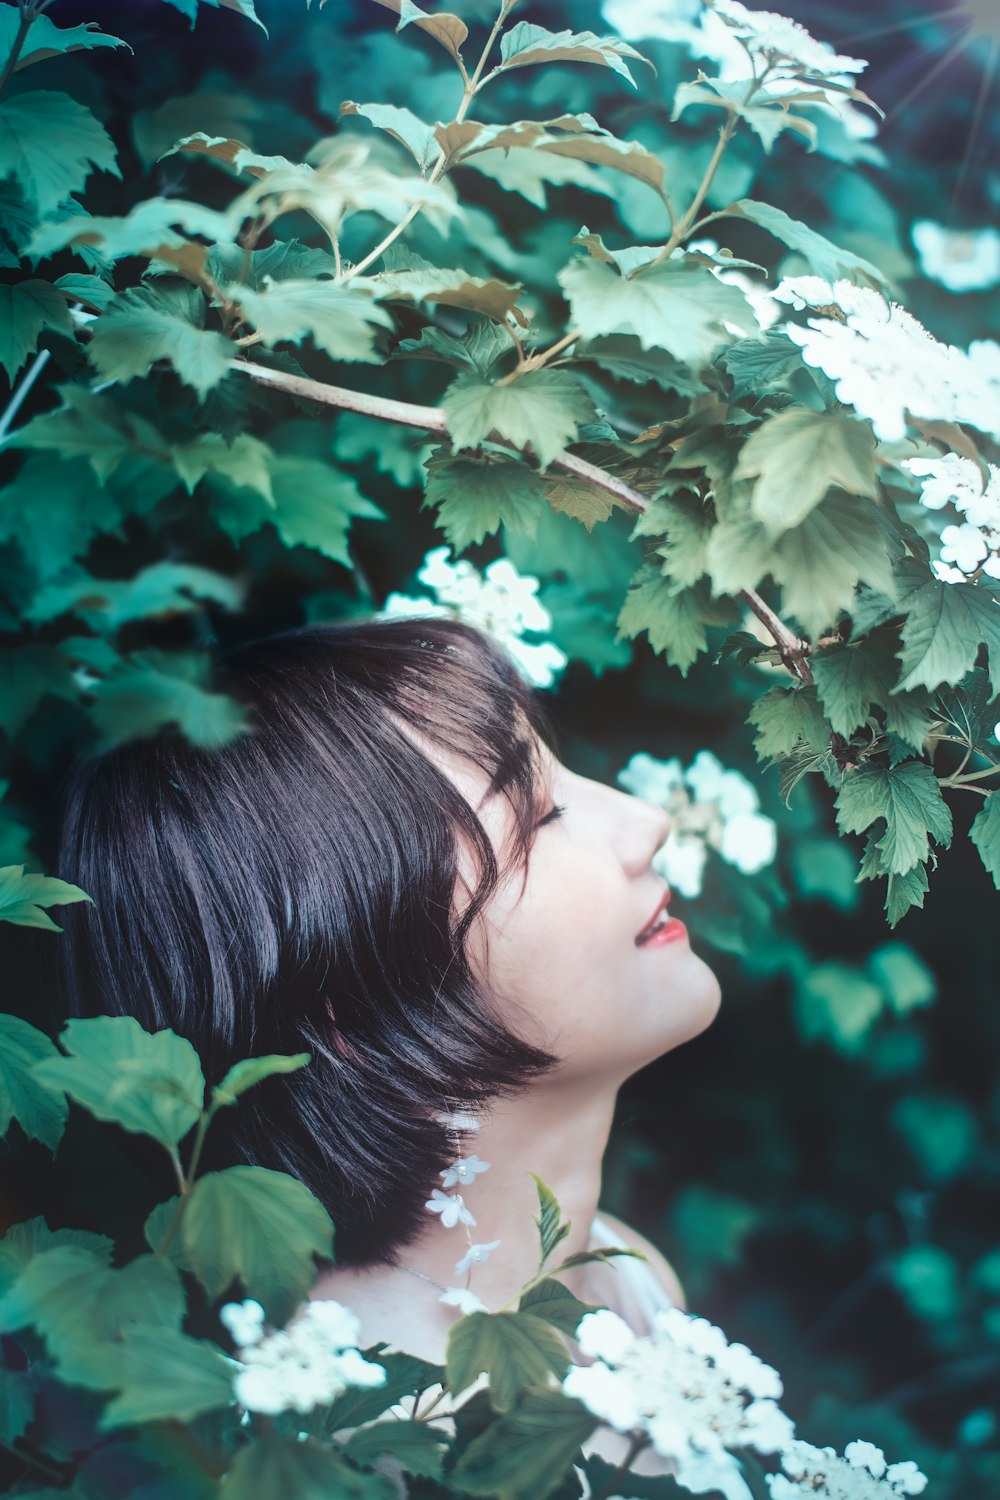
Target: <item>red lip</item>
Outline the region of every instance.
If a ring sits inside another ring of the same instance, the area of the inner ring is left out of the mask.
[[[637,934],[634,940],[637,944],[649,931],[654,925],[670,901],[672,893],[668,886],[659,901],[647,924]]]

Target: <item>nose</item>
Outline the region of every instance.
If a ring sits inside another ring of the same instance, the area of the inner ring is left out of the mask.
[[[623,860],[627,873],[631,876],[640,876],[647,872],[655,855],[667,840],[672,826],[672,820],[669,814],[659,805],[626,793],[621,793],[627,807],[623,844]]]

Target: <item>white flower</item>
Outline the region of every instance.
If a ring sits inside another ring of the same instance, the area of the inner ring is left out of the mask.
[[[476,1176],[489,1170],[492,1163],[482,1161],[477,1155],[473,1154],[466,1158],[459,1158],[450,1166],[439,1173],[445,1188],[452,1187],[459,1183],[466,1187],[475,1182]]]
[[[664,762],[642,752],[633,755],[624,769],[618,773],[617,780],[624,789],[646,800],[666,807],[675,790],[684,786],[684,773],[680,759],[676,757]]]
[[[438,1299],[442,1304],[459,1307],[463,1315],[481,1311],[485,1312],[489,1310],[484,1303],[472,1292],[461,1288],[448,1288]]]
[[[247,1299],[240,1303],[227,1303],[220,1309],[219,1316],[220,1320],[229,1332],[234,1342],[239,1346],[256,1343],[262,1335],[265,1317],[264,1309],[260,1303],[252,1299]]]
[[[972,572],[983,560],[987,555],[989,550],[985,538],[979,528],[968,523],[957,525],[948,525],[943,528],[941,534],[941,561],[953,563],[964,572]]]
[[[436,1188],[432,1190],[432,1198],[425,1203],[426,1208],[441,1215],[441,1223],[448,1229],[460,1223],[475,1225],[477,1221],[465,1205],[461,1195],[448,1195]]]
[[[873,1444],[858,1440],[847,1445],[844,1457],[839,1457],[831,1447],[819,1448],[797,1439],[783,1451],[781,1461],[785,1474],[766,1476],[773,1500],[799,1500],[805,1489],[813,1500],[890,1500],[903,1495],[920,1495],[928,1480],[911,1460],[887,1466],[882,1450]],[[798,1482],[791,1484],[785,1475]]]
[[[582,1402],[596,1415],[620,1431],[645,1431],[658,1452],[676,1460],[679,1484],[698,1493],[717,1488],[733,1500],[744,1500],[748,1492],[736,1461],[727,1450],[753,1445],[761,1453],[779,1452],[793,1440],[794,1426],[774,1400],[783,1393],[779,1375],[742,1344],[729,1344],[720,1328],[672,1307],[656,1315],[651,1335],[637,1338],[619,1317],[604,1310],[583,1317],[576,1335],[583,1352],[597,1356],[594,1365],[570,1369],[562,1389]]]
[[[989,289],[1000,283],[1000,232],[992,226],[974,230],[953,230],[931,220],[921,219],[912,224],[911,233],[924,275],[956,293]]]
[[[773,12],[750,10],[737,0],[711,0],[711,8],[733,31],[751,53],[800,70],[822,73],[826,76],[845,73],[859,74],[868,66],[866,61],[836,54],[829,44],[815,40],[805,28],[795,21]]]
[[[719,851],[725,860],[738,868],[745,874],[753,874],[772,862],[775,856],[777,847],[777,830],[773,820],[763,815],[755,813],[740,813],[727,821],[723,829]]]
[[[658,850],[653,860],[653,869],[664,878],[672,890],[687,898],[695,897],[701,893],[704,868],[707,858],[706,844],[697,837],[682,838],[676,831],[672,830],[663,846]]]
[[[948,565],[938,560],[932,560],[931,565],[932,570],[939,581],[950,584],[967,582],[967,575],[957,568]]]
[[[355,1346],[361,1329],[357,1318],[345,1306],[328,1298],[309,1301],[284,1330],[275,1330],[244,1346],[234,1380],[234,1393],[238,1403],[247,1410],[273,1414],[287,1410],[305,1412],[320,1404],[327,1404],[351,1386],[370,1387],[382,1385],[387,1377],[385,1367],[366,1361]],[[231,1320],[240,1323],[230,1312]]]
[[[455,1271],[457,1275],[461,1275],[471,1269],[472,1265],[484,1263],[488,1260],[493,1251],[500,1245],[501,1241],[497,1241],[478,1244],[471,1244],[467,1252],[455,1265]]]
[[[532,643],[524,640],[522,634],[547,632],[552,626],[551,616],[537,598],[539,579],[518,573],[508,559],[502,558],[490,563],[482,575],[467,559],[450,560],[450,547],[444,546],[429,550],[416,578],[437,594],[436,602],[391,593],[376,618],[397,618],[405,615],[454,617],[489,633],[506,647],[528,678],[539,687],[550,686],[559,672],[567,665],[568,657],[551,642]]]
[[[993,732],[995,740],[996,738],[999,743],[1000,741],[1000,720],[994,726]]]

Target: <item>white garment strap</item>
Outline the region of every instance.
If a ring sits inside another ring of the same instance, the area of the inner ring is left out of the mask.
[[[627,1284],[638,1313],[646,1326],[635,1331],[643,1334],[651,1329],[657,1312],[673,1307],[674,1303],[648,1261],[638,1259],[632,1256],[614,1257],[613,1263]],[[609,1247],[632,1248],[607,1222],[597,1214],[591,1224],[591,1248]],[[636,1319],[625,1319],[633,1324]]]

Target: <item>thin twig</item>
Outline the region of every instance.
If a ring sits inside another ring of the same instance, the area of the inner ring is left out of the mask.
[[[301,398],[352,411],[371,418],[448,436],[447,420],[441,408],[417,405],[329,384],[261,366],[245,360],[233,360],[230,367],[263,384]],[[778,646],[783,664],[805,685],[812,684],[813,678],[808,662],[809,642],[795,635],[753,589],[742,589],[740,595],[765,626]],[[626,509],[638,514],[647,511],[650,503],[647,497],[623,480],[577,456],[563,451],[552,460],[555,466],[589,482],[611,496]]]

